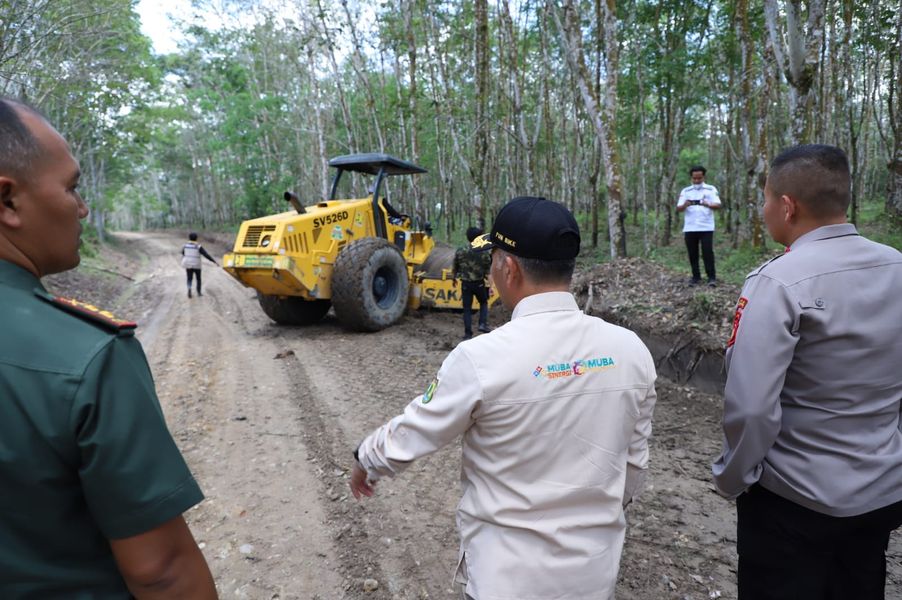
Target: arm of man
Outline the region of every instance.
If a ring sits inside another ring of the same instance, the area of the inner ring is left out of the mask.
[[[743,291],[734,321],[734,334],[730,342],[727,378],[724,395],[723,429],[724,433],[723,452],[712,467],[715,483],[720,495],[733,500],[760,479],[765,457],[777,438],[782,426],[781,394],[787,370],[791,364],[798,339],[800,309],[784,286],[774,279],[759,274],[750,278]]]
[[[654,385],[656,374],[652,355],[648,353],[646,362],[647,366],[649,386],[644,399],[639,408],[640,412],[639,417],[636,422],[628,451],[625,489],[622,503],[625,508],[642,490],[647,473],[649,456],[648,442],[652,429],[652,416],[656,398],[656,391]]]
[[[358,447],[358,460],[351,477],[351,488],[355,498],[372,495],[372,486],[367,483],[384,476],[393,476],[407,468],[415,460],[432,453],[449,443],[469,428],[474,420],[473,414],[482,398],[482,390],[474,367],[469,357],[458,347],[446,358],[435,379],[423,394],[409,403],[404,412],[370,434]]]
[[[483,269],[483,275],[482,279],[487,283],[489,277],[491,266],[491,252],[480,252]]]
[[[455,250],[452,267],[452,279],[459,279],[459,267],[460,259],[463,249],[459,248]]]
[[[688,206],[688,199],[685,193],[685,191],[681,191],[680,195],[679,195],[677,204],[676,209],[677,212],[684,212]]]
[[[710,189],[706,190],[707,192],[705,196],[704,205],[705,206],[712,210],[716,210],[720,209],[722,205],[719,196],[717,189],[713,186],[710,186]]]
[[[80,452],[79,477],[84,497],[100,531],[110,542],[111,550],[130,589],[139,598],[215,598],[215,591],[209,571],[181,515],[204,497],[168,430],[155,390],[151,373],[139,341],[130,335],[122,333],[107,344],[92,358],[73,402],[70,420]]]
[[[213,257],[209,254],[207,252],[201,245],[199,249],[202,256],[203,256],[215,264],[218,264]]]
[[[147,532],[127,538],[110,541],[110,545],[120,571],[131,593],[139,600],[166,600],[175,598],[189,600],[212,600],[217,598],[216,588],[207,564],[182,516],[169,521]]]

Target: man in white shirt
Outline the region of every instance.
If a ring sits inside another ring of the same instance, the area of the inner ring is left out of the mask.
[[[701,165],[691,167],[689,173],[693,184],[681,190],[676,208],[677,212],[685,212],[683,232],[692,271],[691,285],[698,285],[701,281],[699,265],[699,245],[701,245],[703,260],[709,287],[716,287],[715,261],[713,247],[713,234],[715,227],[713,211],[719,209],[721,205],[717,190],[714,186],[705,183],[706,169]]]
[[[625,508],[637,491],[647,470],[652,411],[655,401],[655,367],[649,351],[633,332],[582,313],[568,290],[581,240],[576,222],[566,207],[543,198],[523,197],[512,200],[499,212],[491,232],[474,240],[473,245],[493,252],[490,275],[504,305],[513,311],[511,321],[487,334],[459,344],[447,358],[424,394],[414,399],[401,414],[374,431],[357,447],[350,485],[355,498],[372,495],[376,478],[393,475],[462,435],[462,498],[456,513],[462,542],[455,577],[463,598],[490,600],[526,598],[612,599],[625,535]]]

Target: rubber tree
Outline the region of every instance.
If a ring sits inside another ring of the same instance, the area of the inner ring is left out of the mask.
[[[902,67],[896,59],[891,59],[888,98],[889,120],[892,132],[892,156],[888,164],[890,172],[889,192],[886,202],[886,211],[897,224],[902,225]],[[896,26],[895,39],[890,55],[898,58],[902,49],[902,1],[900,1],[896,14]]]
[[[567,62],[574,75],[582,101],[602,151],[607,189],[607,204],[610,245],[610,257],[621,258],[626,256],[626,236],[622,213],[621,171],[616,133],[617,79],[619,58],[617,36],[616,0],[605,0],[602,4],[605,42],[604,63],[605,81],[603,107],[599,101],[585,59],[582,44],[581,18],[578,9],[571,0],[566,0],[562,11],[554,10],[553,14]]]
[[[765,19],[775,56],[790,87],[791,139],[794,144],[810,143],[813,130],[813,120],[818,116],[815,107],[816,83],[823,44],[825,0],[783,0],[785,18],[781,20],[776,0],[765,0]],[[785,33],[781,24],[785,20]]]
[[[489,149],[488,128],[489,53],[488,28],[488,9],[487,0],[475,0],[475,35],[474,46],[475,50],[476,106],[476,119],[474,135],[474,156],[471,166],[476,187],[476,202],[479,218],[479,226],[484,229],[486,224],[487,206],[487,182],[486,169]]]

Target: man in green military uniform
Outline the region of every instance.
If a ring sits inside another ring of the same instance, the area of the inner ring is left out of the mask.
[[[80,170],[65,141],[39,113],[15,101],[0,98],[0,331],[0,537],[0,597],[55,599],[185,598],[200,599],[217,598],[210,570],[181,514],[204,498],[166,427],[144,352],[134,336],[134,326],[92,306],[52,296],[41,284],[40,277],[74,268],[79,262],[80,222],[89,212],[77,189]]]
[[[488,315],[488,289],[486,285],[486,280],[491,263],[491,259],[488,253],[474,251],[469,245],[456,249],[453,265],[453,278],[461,280],[461,293],[463,309],[464,339],[472,339],[472,303],[474,296],[479,304],[478,331],[486,333],[490,331],[487,321]],[[466,234],[469,243],[483,233],[482,229],[475,227],[469,227]]]

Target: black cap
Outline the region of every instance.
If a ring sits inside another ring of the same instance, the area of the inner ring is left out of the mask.
[[[472,248],[479,250],[498,248],[518,257],[545,260],[563,260],[575,258],[579,254],[580,242],[579,228],[571,212],[561,204],[539,197],[517,197],[508,202],[498,213],[490,233],[485,234],[472,241]]]

